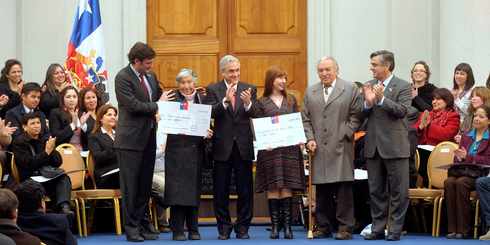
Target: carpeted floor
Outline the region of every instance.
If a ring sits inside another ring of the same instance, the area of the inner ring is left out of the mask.
[[[233,238],[224,242],[217,239],[217,232],[215,227],[208,226],[206,227],[200,227],[200,232],[203,240],[198,241],[189,241],[179,242],[182,244],[198,244],[207,245],[216,244],[225,245],[229,244],[238,245],[247,244],[251,245],[268,244],[293,244],[297,245],[308,244],[350,245],[355,244],[365,244],[366,242],[369,244],[390,244],[390,242],[382,241],[365,241],[357,234],[352,241],[338,241],[331,239],[324,239],[310,240],[306,239],[306,234],[302,228],[303,227],[295,227],[294,231],[295,239],[291,240],[286,240],[282,239],[276,240],[272,240],[268,238],[269,234],[266,230],[267,226],[255,226],[250,229],[251,240],[239,240]],[[481,244],[486,241],[470,240],[449,240],[443,237],[438,238],[434,238],[429,235],[408,235],[401,238],[403,239],[395,244],[439,245],[446,244]],[[79,239],[79,245],[91,245],[102,244],[106,245],[119,244],[132,244],[125,241],[125,236],[117,236],[113,234],[93,234],[86,238]],[[163,242],[179,243],[171,240],[171,233],[162,233],[158,241],[145,241],[144,244],[160,244]]]

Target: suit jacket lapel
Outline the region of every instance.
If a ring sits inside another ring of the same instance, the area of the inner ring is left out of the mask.
[[[398,82],[396,77],[394,75],[393,77],[388,85],[385,89],[384,91],[384,95],[389,98],[391,98],[393,93],[397,88]]]
[[[131,74],[132,81],[136,86],[134,87],[139,88],[140,92],[141,93],[145,96],[144,97],[148,99],[148,101],[151,101],[151,98],[148,97],[146,92],[143,90],[145,89],[141,83],[139,78],[135,73],[131,67],[129,64],[127,68],[129,73],[130,74]],[[149,78],[147,77],[148,82],[150,85],[151,87],[151,82],[149,82]]]
[[[240,108],[241,107],[243,106],[243,102],[241,100],[240,95],[243,90],[244,92],[244,88],[242,83],[238,82],[235,97],[235,107],[234,114],[237,115]]]
[[[320,81],[313,90],[312,92],[312,96],[319,104],[322,108],[326,106],[325,100],[324,97],[323,85]]]
[[[219,98],[222,99],[218,102],[221,103],[226,96],[227,87],[224,80],[223,79],[220,83],[219,88],[219,93],[220,91]],[[233,108],[232,110],[231,105],[229,105],[226,110],[227,110],[228,114],[229,112],[232,117],[233,115]]]
[[[332,93],[333,94],[329,95],[326,105],[324,106],[327,107],[343,93],[344,89],[344,83],[342,80],[338,79],[337,80],[335,86],[332,91]]]

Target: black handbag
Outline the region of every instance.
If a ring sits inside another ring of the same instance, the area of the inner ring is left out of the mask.
[[[489,171],[489,169],[488,168],[484,168],[476,165],[468,164],[453,164],[448,170],[448,177],[468,177],[475,178],[475,179],[480,177],[487,176]]]
[[[51,166],[42,166],[39,170],[39,174],[43,176],[44,177],[51,179],[51,178],[55,178],[65,173],[63,169]]]

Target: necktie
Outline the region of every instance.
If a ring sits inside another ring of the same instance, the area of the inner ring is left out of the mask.
[[[141,72],[139,76],[141,85],[143,87],[146,94],[148,98],[150,97],[149,94],[149,90],[145,82],[144,81],[144,74],[142,73]]]

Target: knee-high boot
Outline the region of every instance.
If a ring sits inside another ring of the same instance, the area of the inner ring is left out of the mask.
[[[283,223],[284,233],[284,238],[287,239],[293,239],[293,235],[291,227],[292,217],[292,199],[290,196],[289,198],[285,198],[280,200],[281,202],[281,214]]]
[[[271,225],[272,223],[270,237],[272,239],[278,239],[279,237],[280,214],[280,200],[278,199],[268,199],[270,217],[271,219]]]

